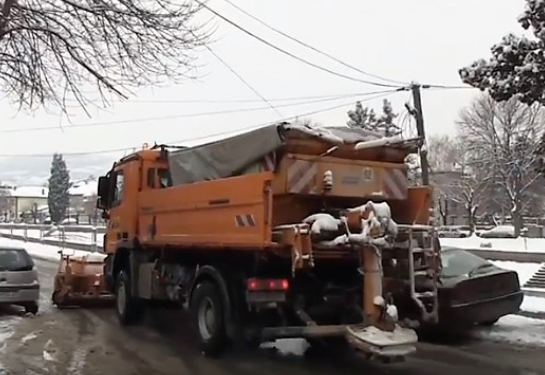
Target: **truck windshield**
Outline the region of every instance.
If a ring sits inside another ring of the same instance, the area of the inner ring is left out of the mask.
[[[25,250],[19,249],[0,249],[0,271],[30,271],[35,266],[32,260]]]

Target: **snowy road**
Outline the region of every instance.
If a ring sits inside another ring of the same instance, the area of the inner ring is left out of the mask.
[[[278,345],[279,352],[261,350],[251,353],[232,354],[228,359],[212,360],[203,358],[189,345],[184,342],[185,328],[179,311],[155,312],[145,326],[123,329],[119,327],[112,310],[55,310],[49,302],[55,265],[50,262],[37,260],[42,284],[42,312],[37,316],[24,316],[16,309],[2,309],[0,316],[0,374],[39,374],[78,375],[113,374],[119,375],[146,374],[230,375],[277,374],[309,375],[350,374],[434,375],[438,374],[449,375],[493,375],[545,375],[545,361],[542,354],[545,349],[545,322],[518,317],[509,317],[500,322],[497,327],[475,333],[473,338],[456,339],[442,345],[422,343],[416,356],[401,364],[387,365],[372,364],[352,357],[340,359],[333,354],[327,358],[304,358],[301,354],[304,348],[302,343],[294,340]]]

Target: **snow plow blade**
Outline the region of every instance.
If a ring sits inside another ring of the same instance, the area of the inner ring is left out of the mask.
[[[60,251],[61,256],[59,267],[54,282],[54,291],[51,297],[53,304],[60,308],[92,308],[111,307],[114,305],[115,297],[106,291],[105,283],[103,273],[103,268],[105,255],[100,253],[91,253],[83,255],[76,255],[64,253]]]
[[[407,356],[416,352],[416,344],[418,341],[417,333],[411,329],[398,326],[392,331],[384,331],[372,326],[365,327],[361,326],[347,326],[345,337],[347,341],[354,349],[383,360],[400,360]]]
[[[395,362],[404,360],[406,356],[410,355],[416,352],[416,344],[418,340],[418,336],[414,330],[396,325],[394,331],[383,331],[373,326],[353,325],[310,325],[312,326],[282,327],[270,327],[263,329],[261,337],[263,341],[271,341],[283,338],[313,338],[344,337],[348,343],[353,349],[366,355],[367,357],[386,362]]]

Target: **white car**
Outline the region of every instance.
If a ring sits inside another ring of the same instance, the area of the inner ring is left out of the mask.
[[[515,238],[515,234],[514,227],[511,225],[500,225],[491,229],[480,232],[479,236],[482,238]]]
[[[438,236],[441,238],[464,238],[468,237],[468,234],[461,230],[457,227],[451,226],[443,226],[438,229]]]

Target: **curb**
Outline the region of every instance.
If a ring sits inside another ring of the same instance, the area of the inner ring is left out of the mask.
[[[538,312],[524,311],[520,311],[512,315],[515,315],[533,319],[544,320],[545,322],[545,313],[543,312]]]

